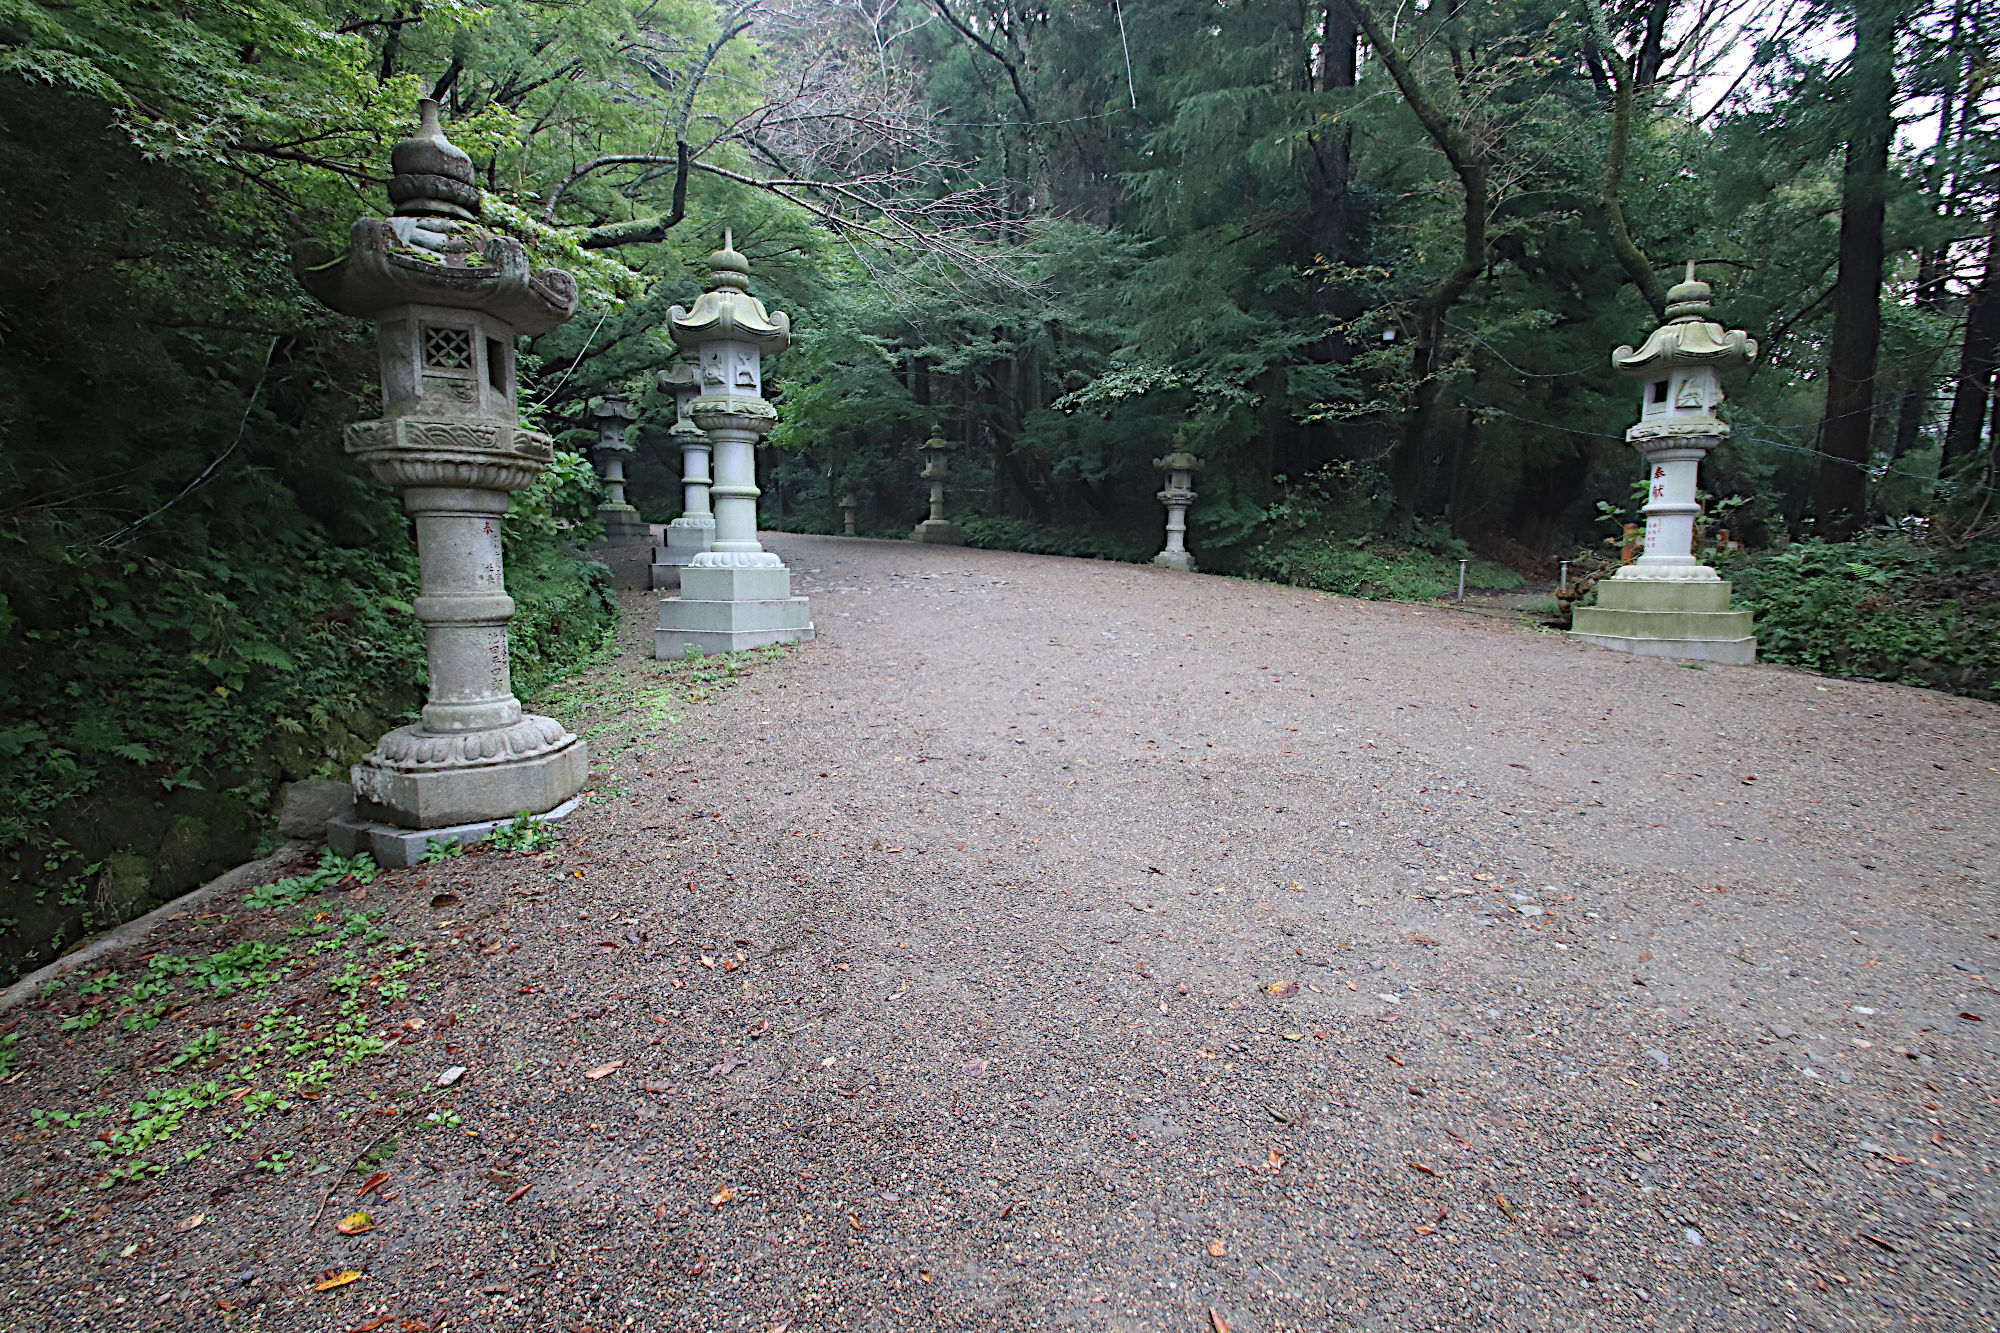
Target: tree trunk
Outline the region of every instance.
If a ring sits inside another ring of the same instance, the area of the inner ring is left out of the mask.
[[[1971,294],[1966,314],[1957,379],[1943,445],[1941,476],[1978,452],[1985,428],[1995,371],[1996,350],[2000,350],[2000,200],[1996,200],[1982,278]]]
[[[1885,257],[1884,225],[1889,151],[1893,132],[1894,58],[1899,16],[1895,5],[1881,0],[1858,0],[1854,10],[1855,45],[1847,87],[1851,124],[1845,159],[1833,331],[1824,414],[1819,435],[1821,461],[1813,503],[1820,535],[1832,541],[1849,539],[1864,522],[1880,332],[1880,299]]]

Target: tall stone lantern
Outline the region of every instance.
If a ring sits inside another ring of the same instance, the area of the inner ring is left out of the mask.
[[[1156,494],[1167,510],[1164,549],[1153,558],[1153,564],[1184,572],[1195,572],[1195,563],[1186,548],[1186,513],[1197,494],[1191,487],[1192,474],[1203,467],[1202,460],[1183,450],[1175,450],[1163,458],[1153,460],[1153,465],[1166,474],[1165,488]]]
[[[568,272],[532,269],[520,243],[480,225],[481,199],[469,157],[443,137],[435,100],[423,100],[419,130],[394,148],[390,217],[357,219],[344,254],[310,239],[294,246],[294,272],[306,288],[333,310],[376,321],[384,402],[382,418],[348,425],[344,445],[384,483],[397,488],[416,525],[422,588],[414,609],[426,631],[430,689],[419,722],[390,731],[352,771],[357,815],[328,827],[336,846],[373,851],[384,864],[411,864],[429,836],[461,841],[483,836],[489,821],[558,809],[582,788],[589,770],[586,745],[554,719],[526,714],[511,691],[507,630],[515,609],[503,582],[501,524],[511,493],[529,485],[554,456],[552,440],[517,424],[515,338],[546,333],[573,316],[578,291]]]
[[[591,411],[599,434],[593,450],[593,458],[606,495],[596,510],[596,516],[604,526],[603,546],[617,546],[640,542],[650,536],[650,529],[626,498],[625,459],[634,451],[628,436],[639,415],[615,393],[609,393]]]
[[[928,462],[919,477],[929,482],[929,516],[915,527],[911,535],[913,541],[930,544],[964,545],[964,539],[958,528],[945,517],[945,486],[949,471],[949,454],[958,447],[953,443],[935,435],[921,445]]]
[[[712,548],[695,556],[682,571],[680,595],[663,599],[654,655],[663,660],[682,657],[690,647],[705,654],[813,638],[807,598],[791,596],[789,569],[757,541],[755,445],[776,421],[776,411],[761,395],[761,357],[778,355],[789,346],[789,317],[781,312],[767,313],[763,303],[748,292],[747,261],[726,232],[724,247],[711,256],[711,286],[689,310],[676,305],[668,316],[676,345],[697,352],[701,389],[690,405],[690,416],[714,447],[715,477],[710,489],[716,527]]]
[[[852,488],[843,488],[836,502],[843,513],[843,536],[852,537],[856,535],[856,517],[857,499]]]
[[[1707,319],[1712,287],[1696,278],[1692,262],[1683,281],[1669,290],[1665,321],[1638,350],[1621,345],[1611,356],[1616,371],[1643,383],[1641,418],[1625,437],[1645,458],[1649,481],[1643,554],[1598,585],[1598,605],[1574,610],[1572,634],[1598,645],[1639,654],[1741,664],[1754,663],[1756,650],[1751,611],[1729,609],[1731,585],[1693,554],[1694,523],[1698,514],[1697,473],[1700,460],[1730,435],[1730,427],[1715,414],[1723,399],[1718,372],[1750,364],[1758,345],[1744,330],[1728,330]]]
[[[710,441],[693,420],[690,407],[701,391],[701,373],[695,358],[684,353],[671,368],[661,371],[656,378],[660,391],[674,396],[677,418],[669,433],[670,442],[680,449],[683,468],[683,512],[667,526],[666,544],[654,547],[651,586],[655,590],[679,587],[681,570],[699,554],[712,548],[716,524],[710,506]]]

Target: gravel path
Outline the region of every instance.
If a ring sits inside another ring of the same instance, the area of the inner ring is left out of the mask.
[[[2000,708],[1906,688],[1622,657],[1494,619],[1137,567],[893,543],[775,535],[819,624],[819,642],[670,698],[657,665],[632,652],[571,698],[604,722],[602,799],[573,817],[555,854],[465,857],[362,889],[382,929],[429,942],[431,982],[383,1005],[402,1036],[306,1101],[150,1181],[95,1190],[84,1130],[26,1129],[28,1109],[129,1101],[137,1065],[56,1028],[78,1003],[63,996],[19,1019],[20,1077],[0,1089],[12,1133],[1,1322],[13,1327],[1026,1330],[1953,1329],[2000,1328],[1995,867],[2000,865]],[[184,925],[200,941],[260,938],[288,918],[247,913]],[[631,593],[630,644],[646,644],[651,598]],[[288,979],[269,993],[311,1013],[313,986]],[[376,1229],[346,1238],[332,1224],[361,1208]]]

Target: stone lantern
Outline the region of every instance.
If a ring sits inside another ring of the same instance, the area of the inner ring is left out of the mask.
[[[701,391],[700,369],[692,357],[684,353],[673,367],[658,373],[657,382],[660,392],[673,394],[678,418],[669,433],[670,442],[680,448],[683,467],[683,512],[667,526],[666,545],[654,547],[651,586],[655,590],[679,587],[681,570],[697,555],[711,549],[716,524],[710,508],[710,441],[692,419],[691,406]]]
[[[837,501],[843,513],[843,532],[845,536],[852,537],[856,535],[855,511],[858,504],[852,488],[843,489]]]
[[[596,510],[596,516],[604,525],[603,546],[617,546],[640,542],[650,536],[650,527],[641,520],[636,509],[626,501],[625,458],[633,452],[628,435],[639,415],[614,393],[609,393],[591,411],[599,435],[593,450],[593,459],[606,495]]]
[[[1192,473],[1203,467],[1202,460],[1183,450],[1177,449],[1163,458],[1153,460],[1153,465],[1167,474],[1166,486],[1156,496],[1167,509],[1164,549],[1153,558],[1153,564],[1185,572],[1195,572],[1195,564],[1185,545],[1187,509],[1198,496],[1191,488]]]
[[[1751,611],[1729,609],[1731,585],[1693,554],[1698,465],[1704,455],[1728,437],[1731,429],[1715,413],[1723,398],[1717,372],[1748,365],[1758,347],[1744,330],[1728,330],[1709,320],[1711,286],[1697,279],[1691,262],[1685,280],[1669,290],[1665,321],[1638,350],[1622,345],[1611,356],[1617,372],[1643,382],[1641,419],[1625,436],[1645,458],[1649,481],[1643,554],[1597,585],[1598,605],[1574,610],[1572,634],[1599,645],[1638,654],[1741,664],[1754,663],[1756,650]]]
[[[398,489],[416,524],[422,588],[414,609],[426,632],[430,690],[419,722],[389,731],[352,771],[357,815],[331,823],[328,837],[342,850],[370,850],[384,865],[412,864],[428,839],[472,841],[503,818],[558,810],[583,787],[589,769],[586,745],[553,719],[525,714],[511,690],[507,630],[515,609],[503,578],[501,524],[511,493],[528,486],[553,458],[553,441],[517,424],[515,338],[545,333],[568,321],[576,307],[576,283],[561,270],[532,270],[521,243],[480,225],[481,199],[469,157],[443,138],[435,100],[423,100],[420,130],[394,148],[390,217],[357,219],[344,253],[309,239],[294,246],[294,271],[303,285],[333,310],[377,322],[384,416],[347,426],[344,445],[383,482]]]
[[[964,545],[963,535],[945,516],[945,485],[949,470],[948,455],[957,448],[955,444],[935,435],[921,445],[928,461],[919,476],[930,483],[929,517],[917,525],[910,536],[913,541],[930,544]]]
[[[714,537],[711,549],[696,555],[682,570],[680,596],[663,599],[654,655],[663,660],[681,658],[691,646],[703,654],[812,639],[807,598],[791,596],[789,569],[757,541],[755,446],[776,420],[776,412],[761,394],[761,357],[778,355],[789,346],[789,317],[781,312],[767,313],[763,303],[748,292],[747,262],[726,232],[724,247],[711,256],[711,286],[689,310],[676,305],[668,315],[676,345],[697,352],[701,389],[689,406],[694,424],[706,434],[714,449]]]

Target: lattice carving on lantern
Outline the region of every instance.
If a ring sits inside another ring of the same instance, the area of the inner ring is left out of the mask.
[[[428,326],[424,330],[424,363],[427,368],[440,369],[470,369],[472,362],[472,335],[468,329]]]

